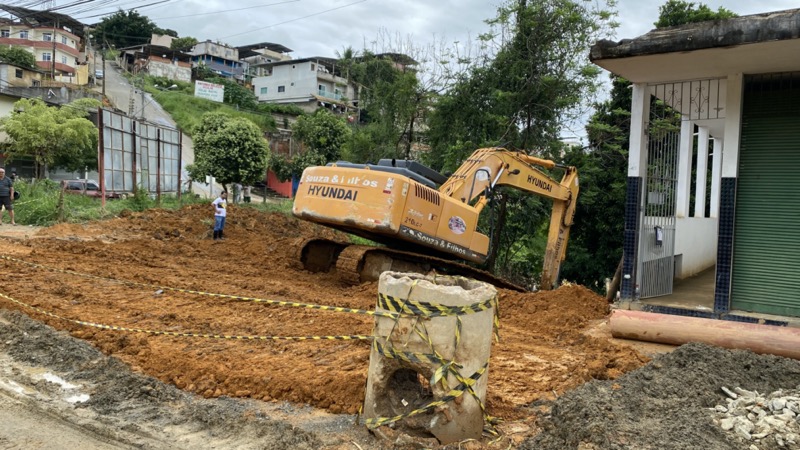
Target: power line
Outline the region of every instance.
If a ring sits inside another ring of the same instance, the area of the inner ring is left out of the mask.
[[[334,8],[304,16],[289,20],[280,22],[263,27],[258,28],[247,31],[226,36],[218,38],[220,40],[251,33],[276,26],[297,21],[316,16],[321,15],[333,11],[341,9],[361,3],[368,1],[366,0],[360,0],[355,2]]]
[[[273,6],[290,3],[297,2],[301,0],[289,0],[281,2],[268,4],[258,5],[248,7],[233,9],[222,10],[209,12],[192,14],[187,15],[175,16],[156,18],[151,20],[163,20],[180,18],[193,17],[197,16],[215,14],[229,12],[240,11],[250,9]]]

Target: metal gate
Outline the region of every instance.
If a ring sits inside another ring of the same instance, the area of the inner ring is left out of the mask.
[[[688,133],[689,142],[681,145],[681,129],[686,121],[699,124],[724,117],[724,86],[719,79],[703,80],[669,83],[650,86],[650,112],[647,125],[647,171],[642,190],[637,281],[639,298],[647,298],[672,294],[675,260],[676,219],[679,161],[681,149],[689,152],[688,157],[690,162],[695,150],[693,133]]]
[[[673,285],[676,216],[675,212],[676,208],[678,158],[680,150],[681,124],[680,114],[658,97],[659,91],[653,98],[650,109],[651,113],[648,125],[648,140],[647,173],[643,191],[643,204],[642,211],[644,215],[640,231],[639,268],[638,273],[641,278],[638,283],[640,288],[639,297],[646,298],[671,294]],[[667,88],[663,85],[654,87],[653,91]]]

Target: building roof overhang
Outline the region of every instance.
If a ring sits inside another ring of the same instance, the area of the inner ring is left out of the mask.
[[[722,20],[703,22],[655,30],[634,39],[628,39],[617,42],[605,40],[597,42],[590,50],[590,60],[599,66],[636,83],[655,83],[673,81],[724,77],[736,73],[751,74],[783,72],[800,70],[800,8]]]
[[[82,39],[84,39],[84,29],[85,25],[81,22],[67,15],[51,11],[43,11],[5,4],[0,4],[0,9],[16,17],[22,22],[33,27],[45,25],[52,26],[66,27],[70,29],[72,33]]]

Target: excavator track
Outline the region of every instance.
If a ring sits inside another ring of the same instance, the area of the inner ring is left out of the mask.
[[[346,283],[354,285],[364,282],[377,280],[383,271],[413,272],[426,274],[432,272],[443,275],[454,275],[466,277],[489,283],[497,287],[519,291],[527,291],[523,287],[519,286],[485,271],[460,263],[436,257],[383,247],[377,247],[358,245],[350,245],[326,239],[310,239],[299,243],[297,265],[312,272],[328,272],[335,269],[339,278]]]

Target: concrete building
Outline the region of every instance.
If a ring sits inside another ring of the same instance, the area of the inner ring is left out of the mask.
[[[800,268],[800,240],[797,235],[800,218],[800,108],[800,10],[796,9],[654,30],[642,36],[617,42],[601,41],[592,46],[590,58],[596,64],[633,82],[633,91],[621,297],[632,309],[742,322],[783,325],[800,323],[800,296],[795,285]],[[690,303],[681,302],[672,287],[702,272],[707,287],[696,291]]]
[[[244,81],[244,70],[242,62],[239,59],[239,53],[236,48],[207,40],[207,41],[196,44],[191,51],[193,66],[202,65],[206,66],[213,72],[225,78],[232,78],[240,81]]]
[[[253,85],[256,95],[261,102],[268,102],[294,104],[308,112],[312,112],[321,107],[326,107],[337,113],[343,113],[357,110],[358,104],[358,93],[357,86],[342,76],[337,65],[337,59],[319,57],[313,57],[300,59],[274,62],[264,65],[265,76],[253,78]]]
[[[252,84],[253,78],[268,76],[270,73],[270,65],[275,62],[291,60],[290,54],[292,50],[282,45],[268,42],[260,43],[237,47],[240,59],[242,61],[245,75],[245,83]]]
[[[173,37],[152,34],[151,43],[120,49],[119,63],[129,72],[135,74],[145,72],[152,76],[163,77],[178,81],[191,82],[192,70],[191,54],[169,48]]]
[[[35,27],[25,24],[6,20],[0,24],[0,45],[24,48],[35,56],[38,67],[46,72],[58,75],[69,77],[75,77],[79,63],[81,39],[69,31],[52,27]]]
[[[42,72],[38,70],[33,70],[6,63],[0,62],[0,90],[8,90],[12,88],[27,88],[41,86]],[[0,116],[7,115],[0,112]]]

